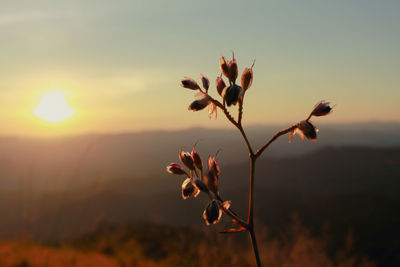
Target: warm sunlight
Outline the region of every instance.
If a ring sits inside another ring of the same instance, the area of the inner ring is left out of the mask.
[[[74,114],[74,112],[68,105],[62,93],[57,91],[50,91],[43,95],[40,100],[39,105],[35,108],[34,113],[36,116],[48,122],[54,123],[63,121],[65,120]]]

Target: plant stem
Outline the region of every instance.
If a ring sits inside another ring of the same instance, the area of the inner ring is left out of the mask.
[[[265,149],[279,137],[297,128],[297,124],[293,125],[292,126],[278,132],[264,145],[255,153],[255,157],[257,158],[263,153]]]
[[[255,164],[256,159],[254,155],[253,155],[251,156],[250,157],[250,181],[249,200],[248,219],[248,224],[250,229],[253,228],[254,224],[254,192]]]
[[[255,171],[256,157],[252,152],[250,155],[250,184],[249,201],[248,222],[247,222],[249,226],[248,229],[249,233],[251,237],[252,244],[258,267],[262,266],[261,265],[258,248],[254,231],[254,199],[255,193],[254,193]]]
[[[239,130],[243,137],[249,152],[249,154],[250,160],[254,155],[254,153],[249,141],[245,132],[241,124],[236,124],[238,125],[235,125]]]
[[[251,238],[252,243],[255,256],[257,264],[258,267],[261,267],[261,262],[259,254],[258,249],[256,238],[254,231],[254,228],[251,228],[247,231],[249,231]]]

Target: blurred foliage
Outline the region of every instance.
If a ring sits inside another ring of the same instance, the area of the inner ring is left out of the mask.
[[[0,243],[0,266],[10,267],[47,266],[130,266],[134,267],[183,266],[254,266],[254,259],[247,235],[243,233],[228,235],[215,233],[215,229],[207,228],[193,228],[144,223],[115,224],[104,221],[98,224],[97,229],[77,239],[49,246],[40,245],[29,242],[6,242]],[[259,226],[262,230],[258,232],[264,266],[306,266],[310,267],[331,266],[359,266],[366,267],[377,265],[362,255],[355,254],[353,250],[354,238],[351,230],[343,239],[343,246],[339,251],[333,251],[330,247],[330,239],[329,234],[316,237],[294,217],[293,223],[287,229],[280,238],[269,238],[267,228]]]

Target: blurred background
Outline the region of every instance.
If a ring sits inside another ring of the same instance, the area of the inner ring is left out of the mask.
[[[221,56],[231,57],[233,50],[239,66],[239,74],[255,60],[253,85],[246,93],[243,124],[254,147],[260,147],[276,132],[306,118],[316,103],[324,99],[336,105],[331,115],[313,120],[319,130],[317,142],[303,141],[297,136],[288,144],[288,136],[283,136],[269,148],[258,162],[256,174],[256,225],[264,266],[400,266],[400,196],[400,124],[399,91],[400,3],[396,1],[304,1],[300,2],[286,1],[127,1],[4,1],[0,3],[0,258],[0,266],[255,266],[247,234],[222,235],[217,232],[233,225],[227,217],[216,226],[206,227],[201,213],[209,201],[205,196],[183,201],[181,195],[182,178],[167,174],[164,166],[177,161],[179,148],[189,151],[198,139],[197,149],[204,159],[220,150],[218,157],[221,168],[220,189],[224,198],[232,201],[232,207],[244,218],[247,213],[248,178],[249,167],[247,150],[239,134],[219,112],[217,120],[208,118],[207,111],[189,112],[188,108],[196,92],[180,87],[180,80],[187,76],[199,80],[200,72],[211,80],[210,94],[218,99],[214,81],[219,74],[218,61]]]

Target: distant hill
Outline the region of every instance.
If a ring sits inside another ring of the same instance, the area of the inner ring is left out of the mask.
[[[271,236],[282,236],[294,213],[298,215],[305,226],[311,228],[315,235],[321,235],[327,229],[333,236],[333,244],[343,244],[342,238],[351,230],[356,238],[355,250],[362,255],[367,255],[385,266],[400,263],[400,214],[400,196],[398,192],[400,185],[400,147],[369,147],[353,146],[339,147],[330,146],[302,155],[288,155],[275,158],[264,156],[258,162],[256,173],[256,213],[258,222],[268,227]],[[181,200],[180,189],[183,178],[167,174],[164,165],[169,162],[154,164],[154,168],[159,168],[158,174],[141,174],[142,169],[130,175],[123,169],[114,176],[103,178],[101,173],[86,184],[75,185],[76,179],[84,179],[89,170],[88,166],[96,167],[93,158],[101,156],[93,152],[92,159],[87,161],[80,167],[71,168],[69,182],[63,189],[49,190],[53,185],[48,185],[46,192],[36,190],[36,180],[42,173],[33,171],[25,174],[23,182],[19,190],[3,190],[0,196],[0,238],[14,238],[28,235],[38,240],[54,240],[68,238],[82,234],[94,228],[97,222],[105,219],[116,222],[139,220],[175,225],[203,225],[201,214],[208,201],[203,195],[197,199]],[[241,216],[247,213],[248,172],[248,162],[223,164],[220,184],[223,197],[232,201],[232,206]],[[132,161],[130,169],[140,168],[139,161],[145,165],[158,161],[154,158],[138,157]],[[110,154],[110,165],[114,170],[119,168],[111,165],[116,162],[116,154]],[[229,220],[225,220],[217,228],[230,224]],[[58,178],[54,164],[54,184]],[[219,157],[222,163],[225,159],[225,152]]]
[[[30,138],[0,137],[0,191],[8,192],[13,191],[52,192],[59,190],[82,188],[99,182],[112,181],[126,177],[157,176],[163,174],[165,165],[178,160],[177,153],[180,146],[189,151],[194,143],[200,139],[197,149],[205,157],[221,149],[220,157],[222,166],[247,161],[247,155],[245,147],[239,133],[234,129],[229,130],[194,128],[180,131],[155,131],[119,134],[97,134],[43,139],[37,138]],[[312,152],[327,146],[352,146],[385,147],[400,146],[400,123],[360,123],[356,124],[317,125],[320,129],[318,142],[303,142],[297,137],[292,143],[288,144],[288,136],[283,136],[266,151],[266,156],[281,157],[300,155]],[[248,126],[248,137],[256,146],[260,146],[264,143],[277,131],[289,125],[274,125],[270,126]]]
[[[197,128],[178,131],[160,131],[105,135],[98,134],[47,139],[2,137],[0,141],[0,222],[0,238],[17,238],[29,236],[35,239],[48,241],[78,236],[93,228],[97,222],[105,219],[117,222],[139,220],[178,225],[203,225],[201,213],[208,200],[201,196],[197,199],[182,200],[180,194],[182,178],[167,174],[164,167],[169,163],[178,161],[177,153],[180,146],[189,151],[194,142],[200,140],[197,148],[204,158],[220,149],[219,160],[223,172],[220,181],[224,198],[232,200],[234,209],[241,215],[247,214],[248,164],[246,149],[238,133],[233,130],[204,129]],[[364,124],[318,125],[320,129],[318,142],[301,141],[298,137],[289,145],[287,136],[281,137],[259,161],[257,166],[256,195],[257,220],[268,227],[271,235],[281,235],[295,212],[307,226],[318,236],[325,226],[342,238],[349,231],[353,231],[357,239],[357,251],[381,262],[400,262],[400,231],[398,227],[400,223],[400,198],[398,193],[400,172],[400,124],[376,123]],[[283,126],[271,126],[252,126],[248,128],[249,138],[259,146]],[[225,220],[219,227],[230,223]]]

